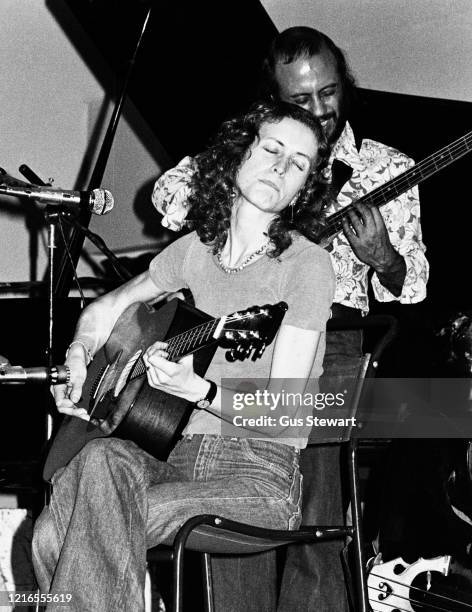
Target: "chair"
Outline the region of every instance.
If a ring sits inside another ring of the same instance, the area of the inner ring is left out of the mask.
[[[362,534],[361,505],[358,469],[358,440],[351,437],[351,426],[338,441],[348,443],[348,471],[350,499],[352,510],[352,526],[327,525],[302,526],[299,530],[288,531],[259,528],[214,515],[198,515],[191,518],[182,526],[176,535],[171,548],[156,547],[148,551],[148,563],[166,560],[173,560],[173,612],[183,612],[183,579],[184,553],[186,549],[202,553],[204,584],[205,612],[214,612],[210,559],[210,554],[230,554],[241,555],[262,552],[295,543],[314,543],[328,539],[352,537],[354,549],[357,610],[361,612],[368,612],[369,608],[367,594]],[[374,315],[357,319],[340,318],[329,321],[327,331],[351,330],[384,330],[380,337],[376,338],[371,352],[363,355],[360,359],[349,411],[350,416],[355,416],[363,395],[365,379],[375,377],[382,352],[395,336],[397,331],[397,322],[392,316]]]

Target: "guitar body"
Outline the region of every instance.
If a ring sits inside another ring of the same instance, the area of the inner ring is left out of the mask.
[[[156,310],[144,304],[133,304],[119,317],[107,342],[97,353],[89,367],[78,407],[86,409],[91,421],[66,416],[53,440],[43,471],[44,479],[49,480],[58,468],[65,466],[91,439],[110,435],[134,441],[144,450],[158,459],[165,460],[178,439],[194,408],[193,404],[183,399],[153,388],[148,383],[142,355],[150,345],[159,340],[167,342],[168,360],[175,361],[188,354],[194,354],[193,370],[203,377],[219,344],[229,349],[226,356],[229,361],[259,358],[274,339],[288,306],[285,302],[255,306],[216,319],[176,298]]]
[[[210,316],[180,300],[172,300],[157,310],[142,304],[135,304],[129,307],[118,320],[109,339],[90,364],[81,399],[78,406],[87,410],[91,416],[91,422],[69,416],[65,417],[54,439],[46,460],[43,475],[48,481],[57,469],[65,465],[92,439],[109,435],[132,440],[145,450],[157,458],[165,460],[184,428],[193,409],[193,403],[150,387],[144,373],[126,384],[116,396],[114,392],[130,363],[137,364],[136,355],[141,354],[155,341],[165,340],[204,322],[212,320]],[[217,342],[194,352],[194,370],[203,376],[216,350]]]

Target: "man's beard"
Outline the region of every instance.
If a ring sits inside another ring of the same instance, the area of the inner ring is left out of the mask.
[[[346,122],[346,117],[344,112],[340,112],[338,116],[330,117],[330,122],[327,126],[328,130],[328,134],[325,130],[325,135],[327,139],[330,146],[333,146],[337,141],[341,135],[345,126]]]

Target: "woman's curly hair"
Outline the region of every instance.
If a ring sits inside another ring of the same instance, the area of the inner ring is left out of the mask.
[[[233,203],[239,192],[236,182],[237,173],[252,144],[259,136],[261,126],[266,123],[277,123],[286,118],[291,118],[305,125],[311,129],[318,142],[318,157],[316,167],[312,167],[304,186],[300,191],[292,212],[289,205],[276,216],[269,226],[268,235],[272,244],[267,254],[272,257],[278,257],[292,242],[291,232],[295,230],[313,242],[317,241],[319,232],[322,227],[322,212],[328,187],[321,177],[321,171],[326,165],[329,155],[329,148],[320,123],[313,115],[298,106],[284,102],[268,103],[263,102],[253,106],[246,114],[223,123],[219,131],[207,150],[196,157],[197,172],[193,175],[191,194],[189,198],[190,211],[188,220],[196,231],[202,242],[213,246],[213,252],[217,253],[224,247],[228,234]]]

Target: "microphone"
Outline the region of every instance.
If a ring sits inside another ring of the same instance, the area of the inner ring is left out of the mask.
[[[7,363],[0,363],[0,384],[21,384],[32,383],[63,384],[69,382],[70,376],[70,372],[67,366],[34,367],[24,368],[21,366],[10,366],[7,360]]]
[[[84,207],[95,215],[104,215],[111,211],[114,205],[114,198],[110,191],[103,189],[95,189],[91,191],[78,191],[58,189],[47,186],[42,186],[30,185],[16,179],[10,180],[3,180],[7,177],[0,176],[0,195],[4,195],[20,197],[24,197],[46,203],[61,206],[65,206],[72,209],[79,207]]]

